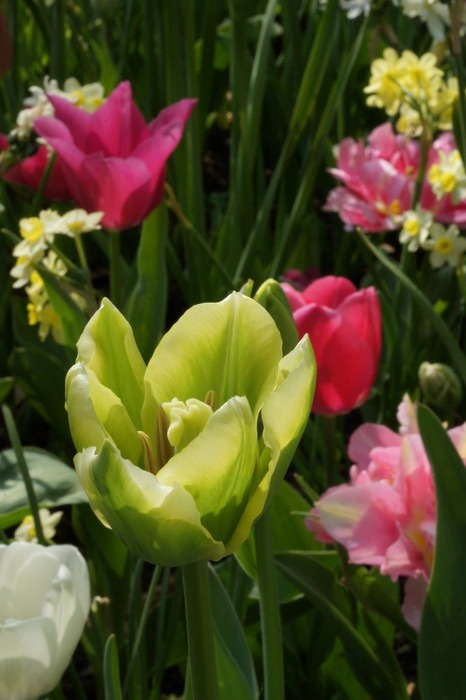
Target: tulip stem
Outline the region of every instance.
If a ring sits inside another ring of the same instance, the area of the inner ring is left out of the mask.
[[[189,659],[190,687],[192,691],[193,700],[220,700],[215,657],[214,635],[211,608],[208,564],[205,560],[182,566]]]
[[[121,253],[120,248],[120,231],[116,230],[109,230],[109,252],[110,274],[110,296],[111,300],[116,307],[120,309],[121,289],[121,262],[120,257]]]
[[[265,700],[283,700],[285,696],[283,653],[280,610],[274,556],[270,513],[267,508],[255,525],[255,538],[260,608],[262,647],[263,647]]]
[[[28,501],[33,519],[38,542],[44,545],[48,544],[43,532],[39,511],[39,507],[34,490],[33,484],[24,455],[23,449],[20,440],[12,413],[7,405],[2,405],[2,411],[8,436],[14,451],[23,480],[25,485]]]

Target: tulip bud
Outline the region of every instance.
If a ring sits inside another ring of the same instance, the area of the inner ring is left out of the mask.
[[[71,545],[57,545],[46,547],[39,544],[23,542],[15,542],[9,545],[0,544],[0,586],[1,590],[0,621],[0,697],[15,700],[28,700],[50,693],[59,682],[70,661],[83,630],[90,606],[90,586],[87,565],[79,551]]]
[[[459,379],[451,367],[442,363],[434,363],[424,362],[420,365],[419,372],[419,382],[426,399],[436,408],[452,410],[456,408],[462,399],[462,386]]]
[[[275,279],[267,279],[259,288],[254,296],[255,301],[256,301],[267,310],[274,320],[282,336],[283,348],[284,353],[291,351],[296,345],[298,341],[298,333],[294,322],[290,304],[280,284]]]

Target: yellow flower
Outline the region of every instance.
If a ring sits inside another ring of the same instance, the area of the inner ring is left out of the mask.
[[[371,76],[369,84],[363,91],[370,95],[367,99],[367,105],[383,108],[391,116],[395,115],[399,110],[401,94],[400,83],[402,76],[398,64],[399,57],[397,52],[391,48],[386,48],[383,53],[383,58],[378,58],[373,61],[371,67]]]
[[[433,220],[432,212],[424,210],[418,205],[415,210],[409,210],[404,213],[403,218],[403,226],[399,236],[400,243],[407,244],[408,251],[415,252],[427,239],[429,234],[429,230]]]

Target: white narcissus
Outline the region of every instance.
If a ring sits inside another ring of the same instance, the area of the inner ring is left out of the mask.
[[[22,542],[15,542],[9,545],[0,544],[0,697],[10,700],[33,700],[55,688],[68,665],[81,636],[90,606],[90,585],[87,564],[77,549],[71,545],[55,545],[47,547],[39,544]]]
[[[205,559],[218,560],[236,550],[247,538],[252,526],[285,474],[309,416],[315,381],[315,359],[307,336],[289,353],[282,358],[282,339],[273,318],[259,303],[239,293],[233,293],[221,302],[200,304],[189,309],[162,339],[146,367],[136,345],[132,329],[120,312],[106,298],[86,327],[78,343],[78,359],[67,375],[66,400],[72,437],[79,452],[75,458],[76,470],[96,515],[119,536],[136,555],[148,561],[168,565],[182,565]]]

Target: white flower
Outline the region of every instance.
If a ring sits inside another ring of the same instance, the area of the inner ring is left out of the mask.
[[[427,24],[428,29],[431,35],[435,40],[440,41],[445,40],[445,26],[449,26],[449,14],[448,5],[443,3],[438,0],[401,0],[401,4],[404,14],[410,17],[418,17]]]
[[[52,540],[56,533],[56,527],[61,519],[64,511],[56,511],[52,514],[47,508],[39,508],[39,515],[44,537],[48,540]],[[20,541],[37,542],[37,534],[34,521],[33,516],[30,514],[25,517],[21,523],[16,529],[14,533],[14,539]]]
[[[438,151],[439,159],[439,163],[434,163],[430,168],[428,172],[428,180],[436,197],[439,199],[447,194],[451,195],[453,204],[457,204],[466,197],[466,173],[459,150],[454,149],[449,154],[442,151]]]
[[[88,214],[84,209],[75,209],[66,213],[61,220],[61,233],[72,237],[78,234],[84,233],[99,229],[101,228],[99,221],[100,222],[103,216],[103,212],[96,212]]]
[[[445,263],[453,267],[457,266],[463,253],[466,251],[466,238],[459,236],[460,231],[456,225],[451,225],[446,229],[441,223],[434,223],[431,227],[429,234],[429,238],[423,243],[422,248],[426,250],[430,251],[430,262],[433,268],[437,268],[442,267]]]
[[[16,262],[9,274],[16,280],[12,287],[17,288],[27,285],[35,264],[41,261],[48,247],[53,241],[55,235],[60,232],[62,217],[57,213],[52,210],[44,210],[40,212],[39,217],[22,218],[19,223],[20,234],[23,240],[14,247],[13,252]]]
[[[371,4],[370,0],[340,0],[340,5],[347,13],[348,19],[353,19],[357,17],[362,14],[367,16],[370,10]]]
[[[90,586],[87,565],[79,551],[71,545],[56,545],[48,547],[37,544],[22,542],[15,542],[9,545],[0,544],[0,698],[11,700],[33,700],[55,688],[68,665],[81,636],[90,605]]]
[[[433,220],[433,216],[431,212],[424,210],[418,205],[415,210],[409,210],[404,213],[402,218],[403,226],[400,232],[399,240],[402,244],[407,243],[407,247],[408,251],[413,252],[417,251],[427,239],[429,235],[429,231]]]

